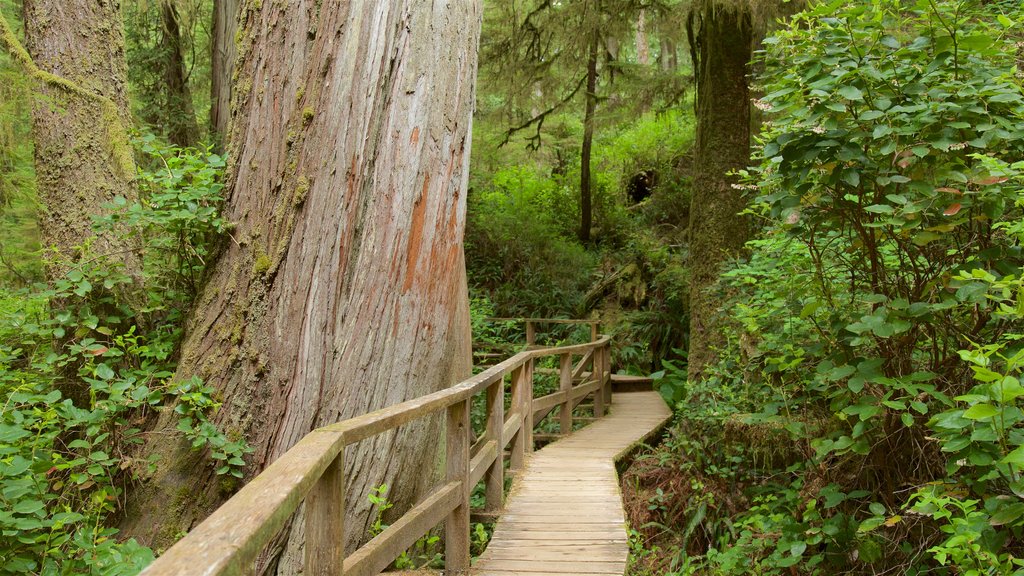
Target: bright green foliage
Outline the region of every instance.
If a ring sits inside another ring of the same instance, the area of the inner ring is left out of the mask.
[[[811,459],[808,465],[783,454],[739,466],[754,471],[746,494],[772,493],[735,518],[733,529],[707,554],[706,570],[727,574],[785,574],[793,567],[811,573],[895,571],[912,574],[954,565],[957,573],[988,574],[1022,571],[1024,515],[1024,445],[1021,377],[1024,312],[1021,238],[1023,166],[1010,164],[1024,157],[1024,103],[1014,45],[1007,35],[1019,16],[966,2],[871,1],[822,3],[767,41],[765,95],[757,105],[770,113],[762,136],[761,163],[751,174],[760,194],[751,213],[766,225],[760,238],[751,244],[752,257],[725,275],[723,285],[736,296],[726,304],[737,324],[703,387],[671,382],[662,391],[688,406],[738,391],[744,400],[719,420],[741,437],[731,438],[756,453],[773,430]],[[903,487],[929,485],[916,493]]]
[[[218,473],[239,476],[247,446],[224,436],[206,418],[219,407],[212,390],[197,379],[172,381],[182,318],[193,298],[196,279],[200,276],[212,242],[225,228],[219,215],[221,159],[209,154],[161,149],[160,172],[142,175],[147,185],[139,205],[123,205],[114,219],[128,225],[115,227],[146,238],[145,279],[149,288],[144,308],[134,310],[116,296],[134,285],[115,255],[94,255],[86,245],[81,261],[62,263],[67,275],[42,288],[2,294],[5,313],[0,320],[0,390],[5,408],[0,418],[0,563],[10,573],[135,573],[152,559],[152,552],[131,541],[120,544],[113,538],[117,531],[105,526],[105,519],[119,509],[124,488],[133,476],[153,464],[133,456],[144,439],[143,425],[158,406],[172,405],[180,417],[176,425],[197,449],[208,449]],[[96,222],[99,230],[112,225],[109,220]],[[149,143],[144,150],[151,155],[159,152]]]
[[[500,316],[573,316],[579,306],[582,293],[590,281],[589,275],[596,260],[582,248],[563,227],[574,220],[557,217],[571,202],[571,192],[553,180],[542,178],[529,168],[517,167],[500,171],[494,175],[489,187],[470,196],[469,220],[466,238],[467,267],[470,271],[469,284],[490,294]]]

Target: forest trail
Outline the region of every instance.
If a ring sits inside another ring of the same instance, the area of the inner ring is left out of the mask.
[[[624,574],[628,555],[627,530],[615,462],[638,443],[657,431],[672,415],[657,392],[617,393],[608,416],[536,452],[528,459],[525,469],[517,475],[504,512],[496,525],[492,540],[471,571],[476,576],[504,576],[514,574],[537,576],[549,574]]]

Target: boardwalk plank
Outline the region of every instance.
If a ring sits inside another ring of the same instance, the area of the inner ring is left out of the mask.
[[[473,576],[510,576],[514,574],[531,576],[584,575],[605,576],[624,573],[628,556],[628,538],[615,464],[616,460],[666,422],[671,414],[658,394],[651,392],[633,392],[615,395],[610,414],[565,439],[550,444],[530,457],[523,471],[516,476],[504,513],[496,525],[492,541],[473,567]]]

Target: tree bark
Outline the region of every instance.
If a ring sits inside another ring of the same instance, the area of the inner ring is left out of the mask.
[[[38,193],[43,207],[40,229],[45,245],[58,251],[62,260],[73,261],[82,257],[85,245],[91,257],[106,256],[124,263],[125,271],[140,284],[142,276],[141,246],[137,239],[111,232],[96,236],[92,228],[93,217],[120,195],[131,203],[138,198],[134,184],[135,166],[128,131],[131,121],[127,87],[127,70],[120,5],[118,1],[96,2],[92,0],[24,0],[26,45],[32,60],[23,62],[34,82],[33,131]],[[47,269],[51,278],[63,276],[67,265],[58,261]]]
[[[212,52],[210,129],[214,140],[220,147],[224,148],[224,142],[229,132],[229,123],[231,112],[232,79],[237,50],[235,40],[238,27],[239,0],[214,0],[211,48]]]
[[[191,93],[188,84],[178,12],[174,0],[163,0],[160,6],[162,25],[162,49],[165,60],[164,77],[167,107],[165,119],[169,142],[180,147],[194,146],[199,138],[199,130],[193,106]]]
[[[241,18],[242,33],[226,215],[237,226],[199,299],[183,345],[178,380],[198,375],[215,388],[222,407],[214,421],[232,437],[246,439],[254,451],[247,459],[246,477],[255,475],[313,429],[445,388],[469,375],[471,364],[468,298],[462,245],[481,6],[479,1],[392,0],[335,3],[308,1],[249,3]],[[210,513],[238,487],[215,476],[213,465],[180,441],[158,432],[149,448],[161,457],[158,470],[132,496],[123,526],[126,532],[160,548]],[[376,485],[389,484],[389,498],[399,510],[432,484],[438,470],[439,420],[420,421],[350,447],[344,459],[350,509],[345,523],[349,550],[364,537],[372,516],[367,496]],[[281,571],[291,573],[302,544],[301,520],[274,545],[263,566],[271,566],[284,550]],[[174,427],[174,416],[165,412],[158,427],[162,433]]]
[[[650,56],[649,43],[646,28],[646,10],[641,8],[638,13],[636,26],[635,39],[638,65],[645,66],[649,65]]]
[[[743,192],[734,188],[737,179],[728,173],[748,167],[750,159],[750,105],[747,78],[749,63],[752,59],[753,33],[749,3],[705,0],[696,4],[688,19],[689,36],[697,86],[696,107],[697,124],[689,234],[691,278],[690,309],[690,338],[688,376],[692,382],[701,378],[707,365],[716,360],[714,349],[722,344],[722,317],[717,310],[723,299],[710,291],[721,271],[723,263],[738,256],[750,234],[748,222],[738,215],[747,205]]]
[[[589,49],[587,68],[587,86],[584,125],[584,134],[581,153],[581,223],[579,233],[579,241],[584,244],[589,244],[591,240],[592,216],[592,189],[591,162],[595,115],[597,100],[596,92],[597,88],[597,67],[600,43],[599,31],[595,30],[592,34]]]

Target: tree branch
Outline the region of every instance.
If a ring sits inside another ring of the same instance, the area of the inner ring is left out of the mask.
[[[504,139],[498,146],[498,148],[505,146],[513,135],[535,124],[537,125],[536,134],[530,138],[531,142],[528,147],[533,150],[539,149],[540,143],[540,131],[546,117],[558,110],[572,100],[584,85],[587,76],[583,76],[577,83],[574,89],[567,95],[548,109],[541,112],[520,125],[507,130]]]

